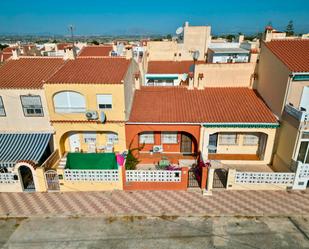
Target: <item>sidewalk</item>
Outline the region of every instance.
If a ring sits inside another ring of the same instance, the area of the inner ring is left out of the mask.
[[[111,192],[78,192],[56,193],[0,193],[0,217],[8,217],[61,216],[160,216],[164,215],[169,216],[284,216],[309,215],[309,191],[294,191],[290,192],[282,191],[214,191],[212,196],[204,196],[196,192],[174,191],[138,191],[134,192],[116,191]]]

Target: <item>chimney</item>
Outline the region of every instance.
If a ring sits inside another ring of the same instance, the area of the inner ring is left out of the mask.
[[[134,79],[135,89],[139,90],[141,87],[140,76],[141,78],[140,73],[141,72],[138,72],[134,73]]]
[[[204,74],[202,73],[198,73],[198,89],[200,90],[204,89],[204,86],[202,84],[202,79],[204,78]]]
[[[70,46],[66,46],[64,49],[64,60],[74,60],[76,57],[76,51],[74,46],[72,45],[68,45]]]
[[[12,50],[12,59],[14,60],[18,60],[20,55],[20,51],[18,47],[14,47]]]
[[[193,90],[194,88],[194,73],[193,72],[189,72],[188,78],[189,82],[188,90],[189,88],[189,90]]]

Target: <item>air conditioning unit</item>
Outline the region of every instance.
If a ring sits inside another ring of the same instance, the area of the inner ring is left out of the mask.
[[[163,146],[161,145],[154,145],[153,148],[153,152],[156,153],[162,153],[163,151]]]
[[[93,111],[89,110],[90,111],[86,111],[85,115],[88,120],[97,120],[99,118],[98,115],[97,111]]]

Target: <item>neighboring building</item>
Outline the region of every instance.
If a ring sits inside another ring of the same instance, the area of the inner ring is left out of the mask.
[[[113,46],[111,45],[88,45],[84,47],[83,47],[78,55],[78,57],[82,57],[97,56],[111,56],[113,51]]]
[[[149,61],[148,66],[147,72],[145,75],[145,86],[171,86],[188,85],[188,77],[189,73],[194,73],[194,64],[193,60],[189,61]]]
[[[131,114],[129,120],[126,124],[126,131],[127,147],[136,148],[145,144],[138,154],[142,164],[157,164],[162,156],[166,156],[175,163],[184,164],[188,159],[191,164],[200,150],[205,160],[211,160],[235,167],[239,164],[248,164],[246,169],[250,171],[250,165],[260,164],[265,166],[265,170],[267,170],[266,164],[270,163],[275,136],[278,125],[275,117],[253,90],[246,88],[207,88],[203,90],[190,90],[184,87],[144,87],[136,91]]]
[[[12,57],[13,53],[12,50],[13,52],[14,47],[6,47],[8,48],[4,48],[0,53],[0,63],[7,61],[8,59]]]
[[[209,48],[208,51],[207,58],[207,62],[210,63],[240,63],[249,62],[249,56],[250,52],[247,50],[240,48]]]
[[[138,70],[136,63],[125,58],[111,57],[79,57],[77,58],[71,57],[60,70],[59,70],[44,84],[44,88],[48,104],[50,115],[50,120],[55,130],[55,147],[59,149],[62,156],[65,152],[86,151],[90,152],[101,151],[116,151],[121,152],[126,150],[125,137],[125,122],[129,117],[133,95],[135,88],[135,82],[134,75]]]
[[[280,132],[276,144],[276,148],[273,163],[276,169],[283,170],[293,169],[294,162],[299,161],[303,163],[309,163],[309,154],[308,150],[309,146],[309,127],[308,123],[309,119],[309,40],[301,39],[288,40],[273,40],[269,42],[262,43],[259,66],[257,89],[269,107],[280,120]]]
[[[208,48],[211,38],[211,26],[189,26],[189,22],[186,22],[183,27],[178,30],[179,32],[177,40],[167,41],[147,41],[146,53],[147,61],[160,61],[164,60],[171,61],[176,60],[180,61],[185,60],[192,60],[192,53],[195,51],[199,51],[199,56],[198,60],[205,60]]]
[[[286,34],[285,32],[281,32],[275,29],[271,26],[266,26],[265,29],[262,39],[263,40],[267,42],[272,40],[279,39],[284,39],[286,38]]]
[[[31,57],[25,58],[21,57],[16,59],[12,59],[4,63],[0,68],[0,172],[13,172],[21,184],[11,185],[12,189],[7,191],[30,191],[39,190],[41,185],[36,177],[37,172],[36,168],[50,155],[53,150],[53,143],[52,139],[53,129],[50,124],[49,114],[43,88],[43,82],[59,69],[64,63],[62,58],[57,59],[53,58]]]

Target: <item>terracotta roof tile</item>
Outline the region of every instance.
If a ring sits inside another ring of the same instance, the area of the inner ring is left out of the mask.
[[[141,90],[136,90],[129,122],[146,122],[179,123],[200,123],[204,122],[215,123],[277,123],[276,119],[272,113],[254,91],[248,88],[207,88],[203,90],[189,90],[184,87],[142,87]]]
[[[58,43],[57,45],[57,49],[60,50],[64,50],[66,46],[71,45],[73,44],[70,43]]]
[[[14,48],[15,47],[7,47],[3,49],[2,52],[7,53],[12,53],[12,52]]]
[[[188,73],[192,71],[193,71],[193,61],[150,61],[149,60],[147,73],[152,74],[179,74]]]
[[[83,47],[79,55],[78,55],[79,57],[88,56],[109,56],[111,51],[113,50],[113,47],[111,46],[101,46],[97,45],[99,46],[89,46]]]
[[[118,58],[108,57],[102,58],[98,57],[92,58],[87,57],[83,58],[78,58],[74,60],[70,60],[66,62],[66,64],[49,79],[48,78],[47,83],[92,83],[96,84],[105,83],[113,83],[117,84],[121,83],[124,78],[129,66],[130,61],[124,58]]]
[[[44,85],[42,81],[47,79],[57,70],[64,64],[64,60],[61,58],[51,58],[33,57],[21,58],[17,60],[10,60],[4,63],[0,68],[0,88],[40,88]]]
[[[273,40],[264,44],[273,52],[271,53],[275,54],[292,72],[309,72],[309,40],[305,39],[286,39],[282,40]]]

